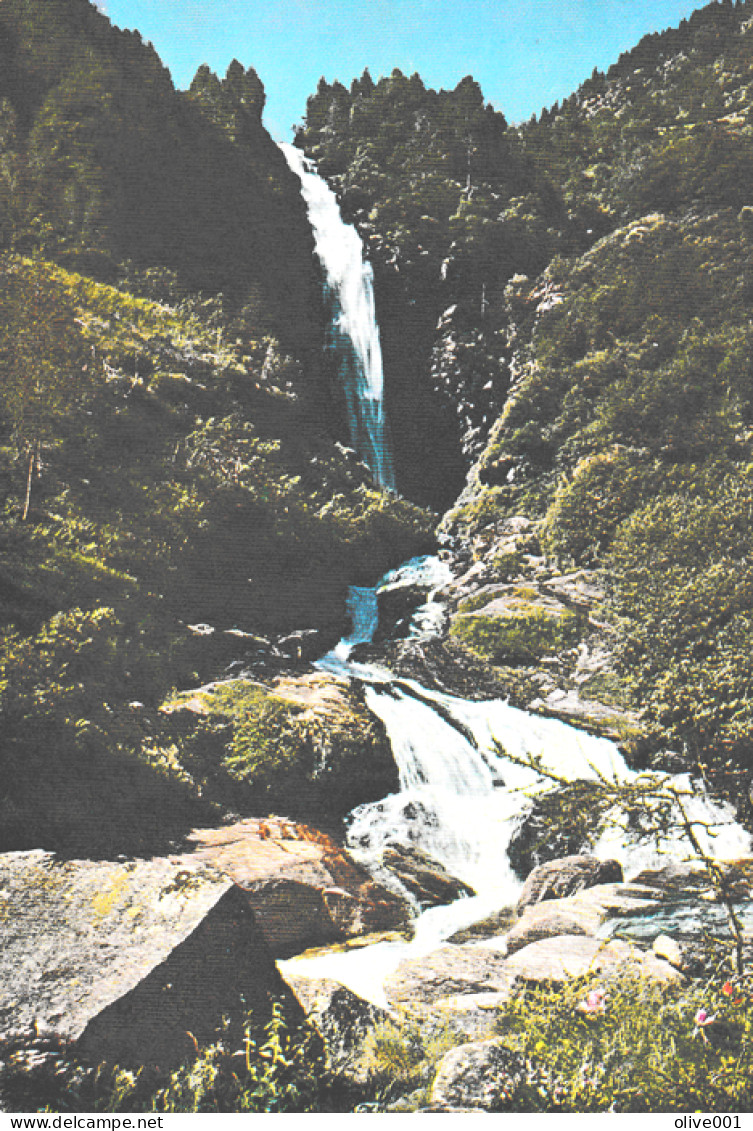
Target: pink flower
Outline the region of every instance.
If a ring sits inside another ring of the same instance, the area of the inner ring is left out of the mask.
[[[584,1001],[580,1002],[576,1008],[581,1012],[590,1015],[595,1015],[605,1010],[605,992],[600,988],[589,991]]]
[[[700,1008],[695,1016],[695,1027],[693,1033],[694,1037],[700,1033],[703,1040],[707,1042],[707,1039],[704,1028],[712,1024],[716,1019],[716,1015],[710,1015],[705,1009]]]

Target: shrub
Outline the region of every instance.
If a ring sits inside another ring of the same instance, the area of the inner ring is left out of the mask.
[[[12,1056],[3,1068],[2,1088],[7,1110],[26,1111],[31,1110],[104,1112],[157,1112],[222,1113],[305,1112],[318,1110],[320,1048],[314,1033],[306,1027],[290,1027],[278,1002],[274,1004],[270,1021],[263,1027],[250,1015],[245,1025],[245,1039],[242,1048],[234,1048],[221,1041],[207,1048],[197,1048],[196,1058],[168,1075],[158,1069],[144,1068],[134,1071],[104,1064],[95,1069],[64,1053],[48,1066],[43,1057],[21,1069],[14,1066]]]
[[[503,1005],[496,1025],[506,1044],[530,1060],[529,1078],[505,1110],[577,1112],[748,1111],[753,1100],[753,1001],[750,977],[677,989],[623,976],[604,982],[592,976],[567,983],[560,990],[537,985]]]
[[[451,626],[451,634],[482,658],[496,664],[526,664],[535,662],[539,657],[552,655],[575,644],[579,636],[579,620],[575,614],[567,612],[560,616],[553,615],[539,609],[532,609],[521,614],[505,616],[466,615],[457,617]]]
[[[747,763],[750,741],[753,624],[753,573],[751,569],[753,494],[747,477],[731,474],[720,481],[710,475],[696,484],[696,488],[655,500],[635,513],[620,529],[606,563],[611,592],[610,602],[622,631],[618,659],[626,682],[651,715],[675,740],[683,741],[690,752]]]

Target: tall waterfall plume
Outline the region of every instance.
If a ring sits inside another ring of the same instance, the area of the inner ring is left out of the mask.
[[[334,193],[299,149],[289,144],[281,144],[281,149],[290,167],[301,180],[302,193],[315,239],[315,249],[324,271],[331,318],[327,344],[337,361],[339,377],[345,400],[351,441],[358,454],[366,463],[380,486],[393,491],[396,487],[393,463],[384,408],[382,355],[375,309],[372,268],[364,256],[362,243],[356,228],[344,222]]]

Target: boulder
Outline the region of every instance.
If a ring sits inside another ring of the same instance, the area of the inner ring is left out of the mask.
[[[422,909],[432,906],[451,903],[462,896],[471,896],[475,894],[471,887],[448,873],[444,866],[416,847],[399,844],[390,844],[384,849],[381,859],[381,865],[397,877],[403,887],[415,898]]]
[[[378,1025],[390,1019],[388,1012],[361,998],[339,982],[327,979],[317,979],[288,973],[286,979],[309,1021],[321,1036],[325,1055],[325,1069],[329,1076],[361,1086],[368,1081],[370,1070],[364,1055],[364,1045],[370,1032]]]
[[[404,960],[386,980],[384,990],[391,1004],[431,1004],[454,995],[493,992],[505,993],[510,990],[514,977],[507,969],[504,957],[499,953],[472,945],[460,946],[448,945],[424,956]]]
[[[396,584],[378,590],[377,595],[379,615],[378,625],[374,635],[376,642],[404,637],[409,634],[412,616],[415,610],[426,601],[430,587],[414,584]]]
[[[566,857],[585,854],[597,837],[601,814],[597,800],[598,782],[580,780],[543,792],[532,799],[530,806],[521,817],[508,845],[508,856],[512,867],[518,876],[528,876],[542,864]]]
[[[525,907],[521,916],[504,938],[508,955],[537,940],[562,935],[581,935],[595,937],[608,919],[640,916],[660,910],[665,896],[660,890],[633,883],[605,883],[582,889],[574,895],[531,904]]]
[[[527,982],[544,982],[561,983],[571,978],[580,977],[590,973],[614,973],[625,971],[665,983],[683,982],[683,975],[652,953],[647,953],[628,943],[618,940],[607,941],[580,935],[559,935],[528,944],[505,960],[504,972],[510,977]]]
[[[196,845],[196,858],[212,864],[228,875],[243,891],[273,955],[286,958],[303,950],[378,931],[406,928],[411,913],[406,901],[382,886],[327,835],[304,825],[272,817],[264,819],[249,819],[218,829],[195,830],[190,836]]]
[[[688,863],[670,862],[659,868],[649,868],[642,871],[634,878],[634,882],[657,890],[665,894],[680,896],[695,896],[706,889],[710,885],[705,871],[701,866]]]
[[[561,899],[527,906],[520,920],[505,936],[506,952],[509,956],[535,941],[560,935],[572,935],[594,936],[606,917],[595,909],[580,905],[575,900]]]
[[[574,894],[581,890],[595,885],[623,880],[622,866],[615,860],[601,861],[594,857],[583,855],[573,855],[544,863],[533,870],[526,880],[520,895],[517,906],[519,912],[529,905]]]
[[[515,908],[504,908],[454,933],[447,941],[456,944],[470,942],[496,939],[510,929],[517,918]]]
[[[297,661],[314,661],[326,652],[331,643],[331,638],[318,629],[303,629],[276,639],[275,648],[287,658]]]
[[[498,1010],[509,1001],[514,990],[512,984],[504,991],[494,991],[471,994],[459,994],[437,1000],[432,1006],[432,1013],[443,1020],[452,1029],[465,1034],[468,1038],[476,1040],[493,1035]]]
[[[245,898],[226,876],[195,859],[185,857],[116,863],[101,861],[59,861],[46,852],[9,853],[0,858],[0,915],[3,921],[3,946],[0,952],[0,1035],[32,1031],[74,1042],[80,1054],[96,1063],[105,1059],[125,1067],[155,1064],[169,1069],[195,1056],[196,1044],[212,1044],[227,1017],[231,1027],[226,1036],[241,1043],[247,1010],[268,1013],[273,998],[281,999],[300,1016],[297,1004],[282,980]]]
[[[440,1062],[430,1095],[431,1110],[481,1109],[487,1111],[502,1111],[526,1077],[526,1067],[522,1056],[507,1048],[500,1040],[492,1039],[465,1044],[449,1051]]]

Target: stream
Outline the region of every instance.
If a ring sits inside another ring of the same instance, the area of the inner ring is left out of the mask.
[[[420,586],[429,596],[413,613],[409,634],[425,638],[441,634],[446,616],[435,593],[452,578],[447,564],[434,556],[410,560],[383,577],[374,588],[352,587],[347,601],[352,630],[317,663],[318,669],[362,683],[368,708],[384,723],[399,773],[399,792],[360,807],[350,815],[347,842],[350,852],[383,882],[391,882],[380,869],[381,852],[389,843],[417,847],[473,888],[477,895],[417,913],[413,940],[382,943],[279,963],[281,970],[341,981],[364,998],[385,1006],[383,979],[406,957],[427,954],[460,929],[515,903],[522,883],[512,869],[506,850],[538,793],[553,788],[553,782],[516,760],[540,758],[542,766],[561,779],[625,782],[636,777],[615,744],[557,720],[532,715],[501,700],[477,702],[441,693],[372,665],[359,664],[351,658],[356,646],[371,641],[378,625],[378,591],[397,586]],[[352,444],[383,488],[396,488],[384,408],[381,351],[375,314],[372,273],[356,229],[342,220],[336,196],[299,149],[281,145],[289,166],[298,175],[325,281],[325,295],[331,318],[328,346],[335,358],[347,409]],[[666,779],[682,792],[686,812],[695,822],[704,851],[718,859],[739,857],[751,852],[751,837],[734,821],[730,807],[711,800],[687,774]],[[620,860],[626,879],[646,867],[689,858],[689,847],[679,835],[660,844],[641,844],[617,821],[592,848],[595,856]]]
[[[567,781],[604,779],[615,783],[637,778],[614,743],[554,719],[533,715],[502,700],[472,701],[430,689],[411,680],[397,679],[387,670],[350,661],[350,654],[377,626],[378,589],[392,580],[389,573],[375,589],[353,588],[349,596],[353,631],[316,664],[321,669],[362,683],[368,708],[384,722],[399,772],[400,790],[379,801],[360,806],[351,813],[346,842],[350,853],[383,882],[388,878],[380,868],[381,851],[391,843],[419,848],[473,888],[477,895],[417,913],[413,938],[280,962],[281,970],[342,982],[361,996],[385,1007],[383,980],[403,959],[427,954],[459,930],[516,903],[522,883],[511,867],[506,850],[538,793],[555,788],[552,782],[516,760],[539,757],[544,768]],[[708,798],[700,784],[683,775],[667,775],[667,781],[683,793],[687,814],[698,823],[697,833],[705,851],[716,859],[732,859],[751,852],[751,838],[734,820],[731,808]],[[640,843],[616,822],[595,843],[592,853],[602,859],[619,859],[627,879],[650,867],[692,858],[690,847],[680,833],[657,844]],[[407,585],[413,571],[424,578],[431,569],[440,573],[443,563],[426,557],[400,567]],[[412,633],[427,638],[433,629],[423,627],[420,609]],[[483,946],[495,946],[495,939],[486,939]],[[670,929],[670,919],[659,928]]]

